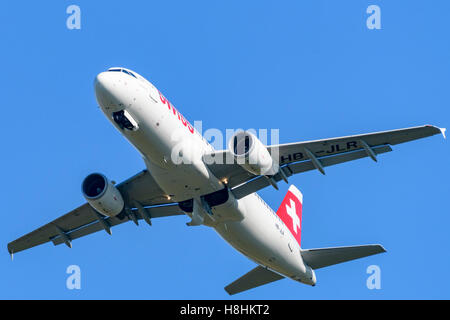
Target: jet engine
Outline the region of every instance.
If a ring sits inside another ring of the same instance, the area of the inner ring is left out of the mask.
[[[275,175],[278,171],[278,165],[273,160],[269,152],[266,147],[256,136],[249,132],[245,131],[239,131],[231,139],[229,143],[229,150],[236,160],[238,164],[242,166],[247,171],[256,175]]]
[[[98,212],[103,215],[113,217],[118,215],[124,209],[124,201],[121,194],[117,188],[102,174],[94,173],[85,178],[82,184],[82,191],[83,195],[89,204]]]

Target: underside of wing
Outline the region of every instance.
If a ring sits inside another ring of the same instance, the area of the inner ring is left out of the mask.
[[[359,150],[363,150],[367,152],[367,156],[371,156],[370,149],[377,146],[388,145],[395,145],[407,142],[432,136],[438,134],[444,134],[446,130],[430,125],[416,127],[364,134],[327,139],[269,146],[268,149],[273,154],[278,153],[279,164],[282,165],[303,160],[310,160],[311,155],[317,158],[339,154]]]
[[[270,177],[252,174],[234,161],[228,150],[218,151],[206,157],[220,160],[208,165],[213,174],[222,181],[227,181],[227,185],[238,199],[271,185],[275,187],[277,182],[287,179],[291,175],[316,169],[324,175],[326,167],[367,157],[378,162],[378,155],[392,151],[390,146],[432,136],[441,133],[445,136],[445,130],[434,126],[427,125],[423,126],[373,133],[310,141],[286,144],[266,146],[272,157],[279,165],[280,172]]]
[[[12,242],[8,244],[8,251],[12,254],[52,241],[56,245],[64,243],[71,247],[71,241],[86,235],[102,230],[111,233],[110,228],[119,224],[130,221],[137,223],[139,220],[143,219],[150,223],[151,219],[154,218],[184,214],[177,204],[169,200],[148,172],[145,170],[140,173],[118,185],[117,188],[120,192],[125,202],[125,208],[122,213],[115,217],[108,217],[100,215],[87,203],[82,205],[74,210],[51,222]],[[135,207],[138,202],[139,208]]]

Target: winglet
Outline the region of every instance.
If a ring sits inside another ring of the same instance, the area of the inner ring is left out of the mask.
[[[444,138],[445,140],[446,138],[446,130],[448,129],[444,128],[439,128]]]
[[[14,257],[14,252],[8,247],[8,251],[10,255],[12,262]]]

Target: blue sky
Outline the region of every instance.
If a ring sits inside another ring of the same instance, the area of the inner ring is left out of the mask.
[[[280,128],[280,142],[293,142],[431,124],[450,128],[450,49],[448,15],[450,5],[448,1],[296,1],[75,1],[10,1],[2,3],[0,11],[2,111],[2,217],[0,228],[0,298],[63,299],[228,299],[223,287],[253,268],[254,264],[235,251],[210,228],[186,228],[187,216],[155,220],[153,226],[128,224],[113,229],[113,237],[100,233],[75,241],[72,249],[48,244],[20,254],[11,262],[6,249],[7,243],[84,203],[80,190],[81,180],[90,173],[99,171],[119,182],[143,169],[144,165],[138,153],[111,125],[96,106],[93,85],[94,76],[112,66],[125,66],[145,76],[160,89],[190,121],[202,120],[204,128]],[[305,248],[380,243],[389,251],[385,254],[317,271],[318,284],[314,289],[286,279],[234,297],[246,299],[413,299],[450,298],[449,215],[448,205],[450,172],[448,143],[438,136],[394,147],[393,153],[380,156],[378,164],[366,159],[329,168],[326,177],[317,172],[309,172],[290,179],[304,194],[302,244]],[[382,30],[368,30],[366,9],[370,4],[380,5]],[[81,30],[68,30],[66,9],[71,3],[81,7]],[[68,265],[78,265],[81,269],[82,290],[67,290]],[[289,186],[281,184],[280,193],[268,188],[259,194],[276,210]],[[377,264],[381,270],[381,290],[368,290],[366,268]]]

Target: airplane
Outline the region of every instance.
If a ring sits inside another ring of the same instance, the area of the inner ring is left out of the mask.
[[[132,220],[137,226],[142,220],[152,226],[152,219],[186,214],[190,219],[188,226],[206,226],[214,228],[217,233],[234,248],[257,264],[255,268],[225,287],[226,292],[232,295],[286,278],[312,286],[316,285],[315,270],[353,260],[385,252],[383,246],[377,244],[369,245],[313,249],[302,249],[301,244],[303,194],[292,184],[278,210],[274,212],[256,192],[270,186],[278,190],[278,182],[288,183],[292,175],[313,170],[325,174],[326,167],[367,157],[377,162],[380,154],[392,151],[391,146],[441,133],[445,137],[446,129],[428,125],[388,131],[303,142],[272,145],[265,145],[250,131],[240,131],[235,133],[225,150],[215,150],[162,93],[150,82],[134,71],[121,67],[114,67],[97,75],[94,82],[95,94],[99,106],[107,118],[122,135],[136,148],[143,158],[146,169],[118,185],[103,174],[95,173],[88,175],[82,183],[82,193],[87,202],[70,212],[8,244],[7,249],[11,255],[51,241],[55,245],[64,244],[71,248],[73,240],[103,230],[111,235],[111,228]]]

